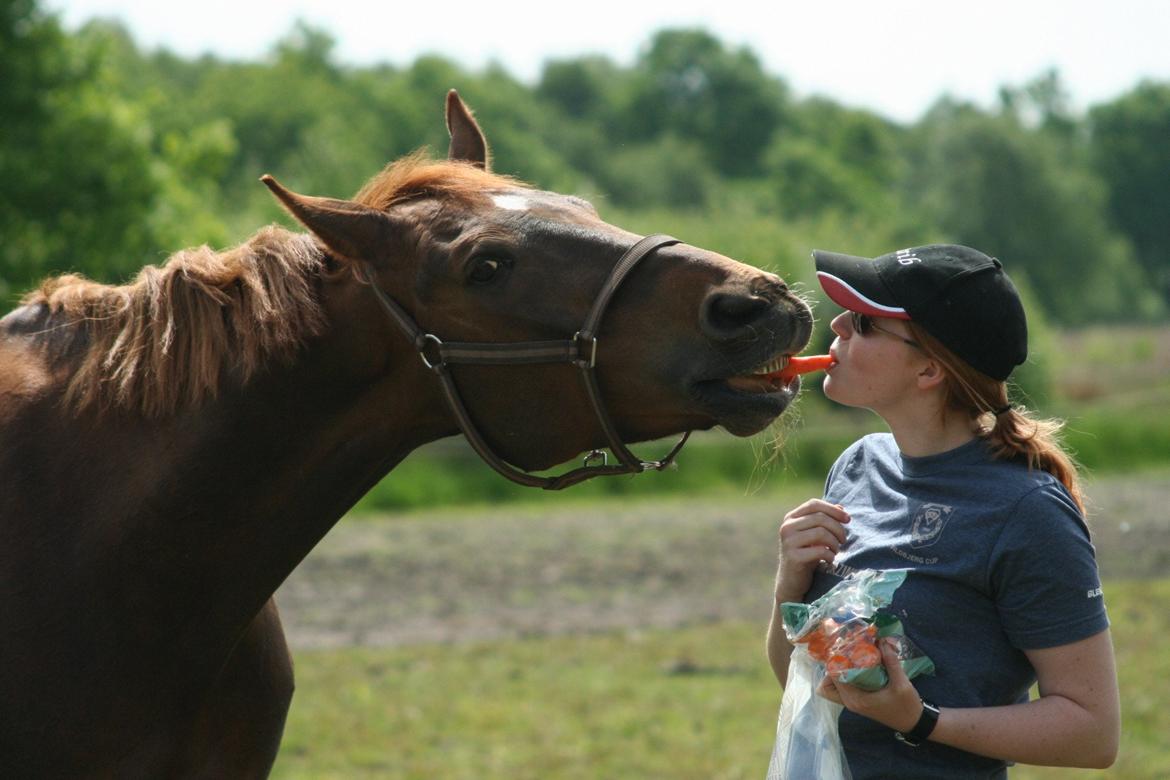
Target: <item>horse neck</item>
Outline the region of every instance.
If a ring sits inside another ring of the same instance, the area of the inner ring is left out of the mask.
[[[172,625],[173,635],[188,637],[173,647],[191,647],[211,659],[226,651],[287,575],[355,502],[417,446],[454,432],[443,411],[434,379],[397,351],[385,358],[388,369],[375,379],[349,377],[338,371],[336,356],[346,346],[329,330],[307,346],[293,364],[273,367],[240,387],[224,389],[217,398],[158,421],[127,413],[84,413],[74,418],[61,414],[59,400],[48,399],[5,429],[11,443],[37,438],[38,446],[18,454],[0,441],[0,472],[36,473],[38,485],[23,484],[21,499],[10,493],[0,506],[47,525],[29,529],[30,543],[42,557],[51,554],[32,535],[54,533],[65,549],[77,549],[80,559],[63,574],[78,580],[108,572],[93,581],[138,604],[140,615],[117,615],[119,619]],[[45,559],[43,571],[62,571],[59,561]]]
[[[202,524],[214,530],[200,551],[205,571],[211,572],[225,604],[247,604],[241,617],[250,617],[251,608],[259,609],[291,571],[360,497],[418,446],[448,434],[450,425],[431,400],[435,389],[418,382],[421,374],[402,365],[372,385],[353,384],[330,375],[330,361],[315,362],[310,354],[299,366],[270,375],[224,402],[211,416],[211,428],[197,437],[186,460],[200,467],[218,488],[209,495],[195,479],[188,483],[184,502],[196,502],[185,512],[198,513]]]

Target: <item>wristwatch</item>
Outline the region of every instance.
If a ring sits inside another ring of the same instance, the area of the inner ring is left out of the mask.
[[[911,747],[917,747],[930,736],[938,722],[939,714],[939,709],[935,704],[922,700],[923,711],[915,726],[909,731],[904,733],[896,731],[895,736],[898,740]]]

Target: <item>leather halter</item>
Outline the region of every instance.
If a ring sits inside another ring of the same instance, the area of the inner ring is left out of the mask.
[[[661,461],[642,461],[624,445],[605,407],[596,378],[599,327],[613,294],[638,262],[658,249],[682,242],[668,235],[654,234],[639,240],[618,261],[594,302],[581,329],[570,340],[522,342],[444,342],[434,335],[423,331],[404,309],[375,284],[371,278],[365,278],[385,310],[412,342],[424,364],[438,375],[449,406],[469,443],[486,463],[508,479],[526,486],[558,490],[597,476],[636,473],[651,469],[661,471],[670,465],[690,435],[689,430]],[[539,477],[515,468],[494,453],[477,430],[462,400],[448,366],[453,364],[514,365],[565,362],[577,366],[592,407],[619,464],[609,465],[605,452],[596,449],[587,454],[582,466],[557,476]],[[589,465],[599,458],[602,465]]]

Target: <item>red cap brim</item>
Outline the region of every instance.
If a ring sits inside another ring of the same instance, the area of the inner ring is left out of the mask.
[[[868,258],[816,250],[813,255],[816,264],[818,281],[831,300],[846,309],[874,316],[909,320],[910,316],[903,307],[897,304],[878,275],[874,261]]]

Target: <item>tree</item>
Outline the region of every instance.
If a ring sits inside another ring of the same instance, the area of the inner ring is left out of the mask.
[[[536,92],[539,98],[557,107],[567,116],[579,121],[595,122],[613,113],[618,101],[613,97],[614,86],[628,76],[606,57],[592,56],[570,60],[551,61],[545,65]]]
[[[1134,245],[1137,258],[1150,284],[1158,290],[1164,301],[1170,302],[1170,157],[1170,84],[1146,81],[1114,101],[1094,107],[1090,112],[1092,157],[1096,169],[1109,187],[1108,206],[1113,221]]]
[[[1010,274],[1027,276],[1034,295],[1056,320],[1067,325],[1103,319],[1126,320],[1155,318],[1164,312],[1163,307],[1144,285],[1128,242],[1112,230],[1105,216],[1106,186],[1084,163],[1046,133],[1026,130],[1012,113],[988,114],[973,107],[942,102],[929,112],[915,132],[914,145],[917,150],[908,184],[908,199],[955,241],[971,245],[1003,259]]]
[[[765,166],[775,184],[781,211],[795,217],[814,215],[833,210],[848,214],[863,214],[890,219],[899,219],[899,209],[895,201],[904,166],[899,147],[902,130],[881,117],[863,110],[849,109],[824,98],[813,98],[794,105],[790,113],[791,119],[783,132],[778,133],[767,156]]]
[[[730,176],[760,176],[761,159],[771,137],[784,115],[786,88],[782,82],[765,74],[756,56],[746,48],[729,50],[716,38],[703,30],[671,30],[658,33],[637,63],[631,101],[625,109],[628,125],[636,139],[645,140],[668,133],[697,142],[705,149],[717,171]]]
[[[8,305],[14,296],[48,273],[73,270],[106,280],[122,278],[151,258],[155,247],[149,217],[159,190],[152,168],[149,131],[133,106],[112,97],[102,89],[100,63],[62,32],[55,17],[41,11],[33,0],[0,0],[0,113],[4,118],[4,131],[0,136],[0,243],[0,292]]]

